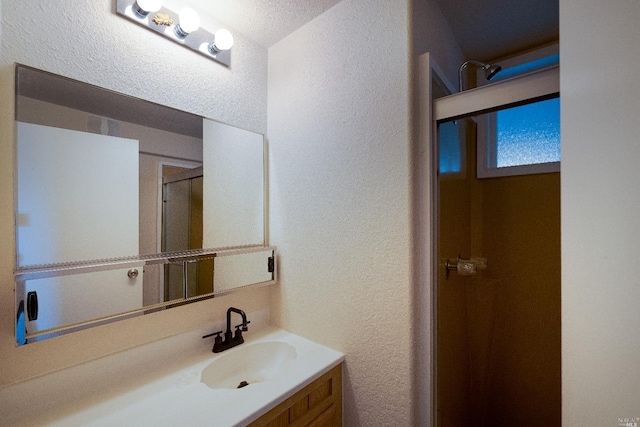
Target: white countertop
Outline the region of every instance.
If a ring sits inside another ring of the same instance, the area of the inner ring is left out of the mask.
[[[180,369],[121,393],[111,398],[48,423],[54,426],[192,426],[243,426],[253,421],[343,361],[343,354],[298,336],[279,329],[267,328],[253,333],[245,333],[245,344],[218,354],[210,352],[196,351]],[[280,341],[288,343],[295,348],[297,356],[274,378],[239,389],[212,389],[200,382],[200,373],[214,359],[234,352],[249,344],[265,341]]]

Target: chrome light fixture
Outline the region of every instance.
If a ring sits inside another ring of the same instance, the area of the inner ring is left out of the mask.
[[[233,36],[228,30],[219,28],[214,33],[202,28],[199,15],[196,11],[190,8],[182,8],[178,14],[162,6],[162,0],[116,0],[116,13],[146,28],[183,46],[193,50],[208,58],[230,67],[231,49],[233,42]]]
[[[486,80],[491,80],[497,73],[501,71],[502,67],[496,64],[489,64],[474,60],[468,60],[461,65],[458,72],[459,82],[459,91],[461,92],[464,90],[463,85],[463,71],[467,66],[471,64],[479,66],[485,73]]]

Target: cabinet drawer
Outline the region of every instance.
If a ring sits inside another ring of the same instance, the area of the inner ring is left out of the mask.
[[[342,364],[340,364],[271,410],[248,426],[253,427],[300,427],[304,426],[323,427],[338,427],[342,425]]]

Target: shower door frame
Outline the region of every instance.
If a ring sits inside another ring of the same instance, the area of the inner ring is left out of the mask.
[[[433,125],[436,126],[438,122],[452,120],[467,116],[485,113],[507,106],[513,106],[540,98],[548,97],[559,93],[560,89],[559,82],[559,65],[549,67],[509,79],[468,90],[441,98],[433,101]]]
[[[422,270],[429,269],[430,285],[428,290],[417,290],[420,295],[419,302],[422,312],[430,313],[428,327],[423,322],[423,329],[431,336],[422,339],[423,343],[427,342],[430,347],[429,361],[430,359],[429,382],[430,397],[429,402],[425,402],[425,397],[420,398],[419,406],[428,405],[430,425],[437,426],[438,397],[437,392],[438,298],[438,268],[445,268],[438,252],[439,205],[438,164],[438,123],[493,111],[506,106],[513,106],[559,94],[560,90],[559,69],[557,65],[501,81],[433,100],[431,98],[430,83],[435,70],[433,61],[427,53],[419,59],[419,88],[420,120],[418,138],[418,147],[428,147],[427,161],[417,161],[417,188],[427,188],[430,207],[426,209],[421,201],[426,192],[421,192],[417,200],[418,229],[430,236],[428,244],[416,242],[418,253],[418,289],[422,284],[420,280]],[[423,421],[428,417],[424,414],[418,414]],[[428,387],[424,384],[420,384],[423,392]]]
[[[156,243],[157,253],[163,253],[164,210],[164,205],[163,201],[164,195],[164,185],[163,166],[169,166],[183,168],[187,170],[186,174],[193,173],[194,169],[202,168],[202,163],[195,160],[184,159],[172,159],[166,158],[158,161],[157,166],[157,210],[156,233],[157,238]],[[165,273],[164,268],[160,268],[158,276],[158,283],[162,285],[162,293],[158,287],[158,302],[165,302],[164,283],[165,285]]]

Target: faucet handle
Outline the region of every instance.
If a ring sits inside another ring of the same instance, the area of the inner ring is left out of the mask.
[[[220,331],[216,332],[206,335],[201,338],[205,339],[203,338],[208,338],[215,335],[217,339],[218,338],[219,338],[223,331]]]
[[[201,338],[207,338],[215,335],[214,344],[212,351],[216,353],[222,351],[221,348],[223,343],[222,340],[222,336],[221,338],[222,331],[218,331],[204,336]]]
[[[248,329],[241,324],[241,325],[237,325],[235,328],[235,333],[233,337],[234,342],[244,343],[244,339],[242,333],[243,331],[247,331]]]
[[[237,331],[240,327],[242,327],[242,331],[246,332],[247,330],[248,332],[248,327],[246,325],[252,322],[250,321],[245,321],[247,322],[239,325],[236,325],[235,327]]]

